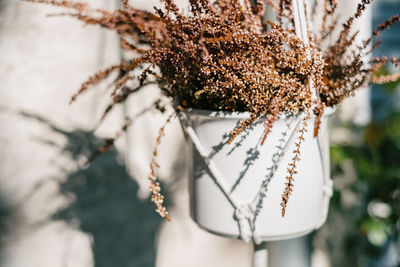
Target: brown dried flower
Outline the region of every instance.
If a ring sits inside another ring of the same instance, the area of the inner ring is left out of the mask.
[[[61,14],[72,16],[86,24],[100,25],[119,34],[122,48],[133,52],[136,56],[103,70],[90,77],[72,97],[71,103],[80,95],[109,76],[113,72],[119,73],[111,90],[112,102],[104,113],[102,120],[116,104],[124,102],[128,97],[151,83],[157,83],[177,112],[182,108],[192,108],[231,111],[248,111],[252,116],[242,121],[236,129],[232,129],[230,142],[259,117],[265,116],[263,142],[267,136],[274,122],[282,113],[293,115],[302,112],[310,113],[312,108],[317,117],[313,136],[317,136],[321,118],[325,107],[337,105],[356,90],[370,82],[388,82],[399,78],[399,74],[376,77],[372,74],[388,62],[386,58],[378,58],[371,60],[365,59],[379,43],[370,38],[360,46],[354,45],[357,34],[351,32],[354,21],[360,17],[372,0],[361,0],[354,14],[345,21],[335,42],[325,45],[338,25],[335,14],[338,5],[336,0],[324,0],[323,24],[317,33],[310,32],[310,44],[306,45],[294,33],[294,20],[292,14],[292,0],[274,0],[221,0],[217,1],[201,0],[190,0],[190,9],[187,14],[182,12],[172,0],[162,0],[164,11],[155,7],[155,14],[133,8],[126,0],[121,0],[123,8],[112,12],[92,8],[86,4],[65,0],[25,0],[32,2],[49,4],[70,9],[69,13]],[[161,216],[168,218],[155,174],[157,150],[164,132],[164,125],[157,139],[149,177],[151,185],[152,197]],[[287,186],[283,195],[282,210],[283,216],[293,185],[294,174],[306,125],[305,122],[289,170]],[[375,37],[400,20],[400,15],[392,17],[378,26],[374,33]],[[265,4],[277,13],[277,23],[263,20]],[[317,98],[313,100],[310,83],[317,89]],[[399,65],[400,59],[390,59],[391,64]],[[139,76],[132,73],[139,69],[143,70]]]

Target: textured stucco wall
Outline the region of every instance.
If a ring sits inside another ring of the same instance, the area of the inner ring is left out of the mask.
[[[88,76],[100,69],[119,61],[120,55],[117,37],[96,27],[82,27],[81,23],[67,17],[45,17],[51,13],[57,13],[60,9],[12,0],[0,1],[0,103],[0,266],[12,267],[35,266],[47,267],[70,266],[156,266],[161,267],[178,266],[231,266],[248,266],[251,255],[251,247],[239,241],[217,237],[200,230],[189,218],[184,142],[179,125],[175,120],[166,130],[166,136],[160,152],[161,176],[168,187],[172,223],[162,222],[153,211],[153,206],[144,199],[148,194],[146,176],[149,170],[148,165],[158,129],[165,118],[157,113],[149,113],[139,118],[129,131],[128,135],[117,142],[117,150],[107,154],[90,167],[82,167],[87,147],[94,147],[101,142],[91,132],[107,102],[107,93],[105,85],[84,95],[71,106],[67,104],[71,95]],[[153,87],[132,97],[126,105],[116,109],[100,128],[97,134],[102,137],[111,136],[119,129],[125,115],[134,115],[151,103],[157,90]],[[94,6],[111,9],[119,5],[117,0],[89,0]],[[158,1],[132,1],[136,6],[150,10]],[[359,105],[362,111],[367,109],[368,95]],[[322,266],[324,259],[323,255],[316,260]],[[180,1],[181,7],[185,6],[184,1]]]
[[[1,127],[0,140],[0,194],[2,211],[0,261],[0,266],[91,266],[93,261],[90,236],[62,220],[53,220],[52,216],[59,210],[67,206],[74,201],[74,196],[61,193],[61,183],[66,180],[67,174],[78,170],[77,163],[66,153],[60,153],[68,143],[68,131],[73,132],[76,128],[89,129],[92,125],[100,105],[93,94],[86,95],[76,104],[70,107],[66,104],[71,94],[89,74],[101,67],[118,61],[118,53],[115,36],[106,33],[97,28],[82,28],[81,24],[69,18],[46,18],[46,14],[57,12],[56,9],[41,5],[35,5],[18,1],[2,1],[0,13],[0,81],[0,123]],[[100,7],[111,7],[111,1],[91,1]]]
[[[118,152],[110,152],[89,168],[82,167],[88,147],[93,147],[101,143],[91,132],[107,102],[106,85],[82,96],[77,102],[69,107],[68,102],[71,95],[87,77],[99,69],[118,62],[120,55],[117,37],[96,27],[82,27],[81,23],[67,17],[46,17],[47,14],[56,13],[60,10],[47,6],[9,0],[1,2],[0,19],[0,129],[0,265],[10,267],[35,266],[153,266],[157,261],[157,266],[224,266],[244,266],[249,260],[250,248],[240,242],[216,237],[199,230],[189,219],[186,186],[184,177],[184,159],[182,134],[176,121],[167,128],[167,135],[160,153],[162,167],[160,174],[170,187],[171,214],[175,222],[161,224],[150,203],[142,198],[147,195],[147,180],[148,165],[157,131],[164,118],[156,113],[145,115],[136,121],[128,135],[117,142]],[[148,104],[156,93],[156,88],[150,88],[130,99],[128,106],[117,108],[98,131],[98,136],[113,136],[120,126],[125,115],[133,115]],[[118,5],[118,1],[92,0],[94,6],[111,9]],[[136,6],[150,10],[157,1],[134,1]],[[182,160],[175,161],[179,154]],[[232,254],[228,259],[223,255]],[[157,260],[154,256],[157,247]]]

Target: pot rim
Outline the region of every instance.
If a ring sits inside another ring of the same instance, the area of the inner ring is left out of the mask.
[[[250,117],[251,113],[247,111],[245,112],[220,111],[200,109],[190,108],[184,110],[182,111],[188,115],[193,115],[211,117],[216,118],[237,119],[246,119]],[[323,117],[331,116],[336,110],[336,107],[327,107],[324,112]],[[291,115],[281,114],[279,116],[280,119],[291,117]],[[302,113],[301,111],[299,114]]]

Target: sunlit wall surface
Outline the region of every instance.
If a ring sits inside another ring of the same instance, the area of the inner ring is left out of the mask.
[[[107,138],[117,133],[127,114],[134,115],[151,103],[157,88],[150,88],[146,93],[129,100],[128,105],[118,107],[95,133],[93,131],[107,103],[107,83],[86,94],[73,105],[67,105],[71,95],[88,76],[119,61],[121,56],[117,36],[95,27],[86,27],[72,18],[46,15],[59,13],[60,9],[13,0],[0,0],[0,266],[11,267],[37,266],[46,267],[132,266],[137,267],[166,266],[219,266],[249,266],[252,248],[242,242],[214,236],[199,229],[189,218],[185,163],[185,144],[177,121],[170,127],[160,152],[162,167],[160,174],[167,189],[167,198],[175,222],[165,223],[159,218],[148,198],[146,177],[156,134],[164,118],[156,113],[145,114],[137,118],[126,136],[119,139],[115,147],[88,166],[84,162]],[[335,191],[327,224],[317,233],[307,237],[306,245],[315,267],[342,266],[394,267],[399,265],[400,243],[399,235],[400,191],[400,100],[398,84],[393,83],[383,87],[373,86],[371,93],[372,121],[364,128],[335,119],[335,127],[341,127],[351,142],[335,143],[332,148],[332,176],[335,180]],[[381,35],[382,44],[375,51],[376,56],[400,57],[400,23]],[[375,0],[373,19],[374,26],[389,16],[400,13],[400,1]],[[94,6],[111,10],[119,7],[119,0],[87,0]],[[158,1],[134,0],[133,5],[150,10]],[[381,72],[400,72],[399,68],[388,68]]]

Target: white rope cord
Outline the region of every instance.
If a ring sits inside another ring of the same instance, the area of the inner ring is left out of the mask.
[[[234,193],[229,191],[229,188],[225,182],[225,180],[212,160],[206,150],[202,145],[197,135],[191,125],[189,125],[186,115],[182,111],[179,115],[179,118],[182,123],[184,131],[190,138],[194,146],[200,155],[214,179],[216,184],[218,185],[235,210],[235,218],[238,222],[240,234],[240,237],[243,241],[248,242],[253,238],[256,244],[258,244],[261,242],[260,238],[253,234],[253,230],[254,228],[252,224],[254,215],[254,212],[251,206],[246,204],[241,204],[236,197]]]
[[[303,0],[292,0],[293,16],[296,35],[302,40],[305,46],[309,46],[309,41],[307,23],[306,17],[305,8],[307,8],[306,2]],[[256,206],[255,210],[256,212],[254,219],[256,218],[258,210],[262,207],[263,198],[265,197],[265,193],[270,179],[272,179],[273,175],[265,179],[258,193],[252,203],[252,207]],[[294,133],[298,131],[300,127],[300,123],[303,119],[305,115],[304,113],[297,117],[297,122],[296,126],[292,132],[291,136],[287,142],[285,147],[289,147],[294,140]],[[312,95],[313,100],[317,98],[316,90],[313,83],[313,79],[309,79],[309,85]],[[310,49],[307,56],[310,61],[311,58]]]
[[[241,203],[233,192],[230,192],[228,185],[226,183],[224,178],[210,157],[210,153],[204,148],[196,133],[188,121],[185,114],[182,112],[178,115],[181,121],[185,132],[190,138],[195,148],[199,153],[210,173],[213,177],[215,182],[220,188],[229,202],[235,210],[234,215],[235,218],[238,222],[240,237],[243,241],[248,242],[253,240],[255,244],[261,244],[261,239],[256,230],[255,225],[256,217],[258,214],[257,210],[262,207],[262,202],[266,195],[265,196],[269,182],[274,176],[277,169],[283,157],[295,139],[295,133],[300,129],[302,116],[297,116],[287,124],[289,129],[294,122],[295,126],[291,132],[288,139],[284,145],[281,152],[275,161],[268,178],[264,180],[259,190],[251,203]],[[327,172],[325,168],[323,168],[323,183],[324,205],[323,215],[321,219],[321,224],[325,221],[327,214],[327,205],[332,194],[332,181],[326,173]],[[322,147],[318,138],[317,140],[319,153],[322,166],[325,166],[325,164]],[[320,224],[315,227],[319,228]]]
[[[304,2],[304,0],[292,0],[293,16],[296,35],[301,39],[306,46],[309,46],[309,42],[307,22],[306,18],[305,7],[308,7],[307,2]],[[313,83],[312,77],[309,81],[309,85],[312,95],[312,99],[317,99],[317,95],[316,90]],[[310,61],[311,57],[311,54],[309,48],[307,57]]]
[[[180,117],[181,121],[183,121],[185,126],[185,130],[187,134],[190,138],[194,146],[204,161],[211,174],[213,175],[218,185],[233,205],[233,206],[237,207],[241,204],[231,192],[230,194],[229,188],[226,183],[215,164],[209,156],[210,153],[207,153],[206,149],[202,145],[197,135],[192,127],[188,123],[186,118],[184,118],[183,113],[180,113]]]
[[[293,16],[296,35],[306,44],[304,45],[309,45],[309,42],[307,30],[307,24],[304,6],[305,6],[304,0],[292,0]]]
[[[261,242],[261,238],[254,232],[254,228],[255,228],[253,224],[254,218],[254,210],[250,204],[241,204],[241,205],[235,208],[235,218],[238,222],[240,234],[241,239],[246,243],[252,240],[252,238],[255,244],[260,244]]]
[[[261,244],[261,239],[255,229],[256,210],[260,208],[269,182],[263,181],[260,189],[251,203],[240,203],[234,192],[230,192],[226,183],[225,180],[212,160],[206,150],[202,145],[197,135],[191,125],[189,125],[186,115],[182,112],[178,115],[181,121],[185,132],[190,138],[195,148],[203,159],[206,166],[213,177],[215,182],[220,188],[235,210],[234,217],[238,222],[240,237],[246,243],[253,240],[255,244]],[[293,122],[296,122],[296,126],[292,131],[279,156],[276,160],[275,164],[279,164],[283,156],[288,149],[290,144],[293,142],[295,134],[300,126],[301,124],[300,116],[298,116],[289,123],[290,126]],[[268,181],[273,178],[274,175],[277,168],[271,168],[271,172]]]
[[[197,135],[191,125],[189,125],[188,121],[185,114],[182,112],[178,115],[184,127],[183,128],[185,132],[190,138],[195,148],[200,155],[204,162],[210,173],[213,177],[215,182],[220,188],[224,194],[227,199],[235,210],[234,217],[238,222],[240,235],[240,238],[247,243],[253,239],[256,244],[259,244],[262,240],[253,232],[254,226],[253,227],[254,215],[254,211],[251,205],[247,204],[243,204],[237,199],[235,194],[229,190],[229,188],[225,182],[225,180],[212,160],[206,150],[202,145]]]
[[[293,11],[295,27],[296,35],[306,44],[304,45],[309,45],[309,41],[307,29],[307,23],[306,19],[305,8],[308,9],[307,2],[304,2],[304,0],[292,0],[293,6]],[[333,192],[333,183],[326,167],[323,167],[323,212],[320,223],[316,227],[316,229],[320,227],[325,221],[327,217],[328,211],[328,206],[330,198]],[[324,157],[327,153],[324,152],[320,143],[320,139],[321,138],[317,137],[317,141],[320,158],[322,166],[325,166],[330,163],[325,162]],[[317,99],[317,91],[314,86],[313,79],[310,79],[309,84],[313,99]],[[311,59],[311,55],[309,50],[308,55],[308,59]]]

